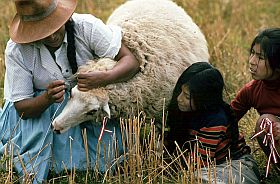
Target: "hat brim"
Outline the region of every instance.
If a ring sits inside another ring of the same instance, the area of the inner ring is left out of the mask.
[[[77,4],[77,0],[58,0],[57,8],[49,15],[43,19],[38,21],[22,21],[19,15],[17,13],[15,16],[10,25],[9,33],[12,40],[17,43],[29,43],[45,38],[49,36],[55,32],[67,22],[67,21],[72,15],[75,10]]]

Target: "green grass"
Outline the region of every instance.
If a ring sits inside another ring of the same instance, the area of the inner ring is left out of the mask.
[[[233,98],[240,87],[250,80],[250,76],[248,72],[248,50],[252,40],[259,30],[268,27],[275,27],[279,26],[280,8],[280,0],[245,0],[181,0],[174,0],[181,6],[182,6],[199,26],[205,35],[209,45],[210,58],[210,62],[219,69],[222,73],[226,82],[227,93],[225,94],[225,98],[228,102]],[[0,88],[0,98],[3,99],[4,71],[5,73],[4,60],[4,52],[6,43],[9,38],[8,33],[8,28],[9,22],[12,18],[15,12],[13,1],[7,1],[1,0],[0,3]],[[84,12],[91,13],[105,21],[109,14],[121,3],[125,0],[79,0],[77,12],[84,13]],[[247,142],[253,150],[253,154],[259,163],[261,172],[265,172],[266,159],[263,153],[260,151],[257,143],[250,140],[249,139],[253,132],[256,119],[258,115],[253,109],[241,120],[240,125],[241,131],[245,134]],[[280,183],[280,179],[277,174],[272,172],[272,177],[276,183]],[[265,183],[272,183],[268,178]],[[4,103],[0,100],[0,106]],[[2,183],[1,178],[0,183]]]

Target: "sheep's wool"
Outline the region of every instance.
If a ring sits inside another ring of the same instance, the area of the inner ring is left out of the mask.
[[[76,87],[72,89],[72,97],[68,102],[60,115],[54,120],[53,125],[55,129],[64,131],[68,128],[76,125],[87,120],[94,120],[99,123],[100,115],[97,110],[102,109],[109,113],[110,117],[120,117],[127,118],[132,116],[137,116],[139,112],[145,113],[148,118],[155,118],[155,122],[161,122],[162,114],[171,99],[173,90],[179,77],[186,68],[195,62],[208,61],[209,57],[207,43],[204,36],[198,27],[181,7],[168,0],[135,0],[128,1],[115,10],[109,18],[107,24],[119,25],[122,29],[124,43],[133,53],[141,65],[141,70],[131,79],[126,82],[111,84],[104,88],[94,89],[87,92],[81,92]],[[103,58],[96,61],[92,61],[78,69],[87,71],[94,70],[107,70],[112,68],[117,62],[107,58]]]
[[[173,2],[168,0],[135,0],[127,2],[116,9],[108,19],[107,24],[119,25],[122,28],[124,44],[131,50],[141,64],[141,71],[132,79],[125,83],[114,84],[108,87],[114,90],[108,90],[111,107],[116,106],[113,109],[123,113],[134,111],[142,110],[150,117],[155,117],[158,121],[161,117],[163,108],[170,102],[173,90],[178,79],[182,72],[190,65],[195,62],[208,61],[209,57],[206,39],[197,25],[193,21],[189,15],[180,7]]]

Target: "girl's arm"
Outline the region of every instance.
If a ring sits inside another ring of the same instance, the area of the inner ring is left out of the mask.
[[[237,94],[235,98],[231,101],[230,106],[234,111],[238,122],[247,112],[251,107],[251,101],[250,103],[251,96],[248,89],[247,85],[245,85]]]

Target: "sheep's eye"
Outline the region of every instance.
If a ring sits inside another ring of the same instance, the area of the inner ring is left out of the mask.
[[[88,112],[87,111],[86,115],[92,115],[96,113],[98,111],[96,110],[92,110]]]

